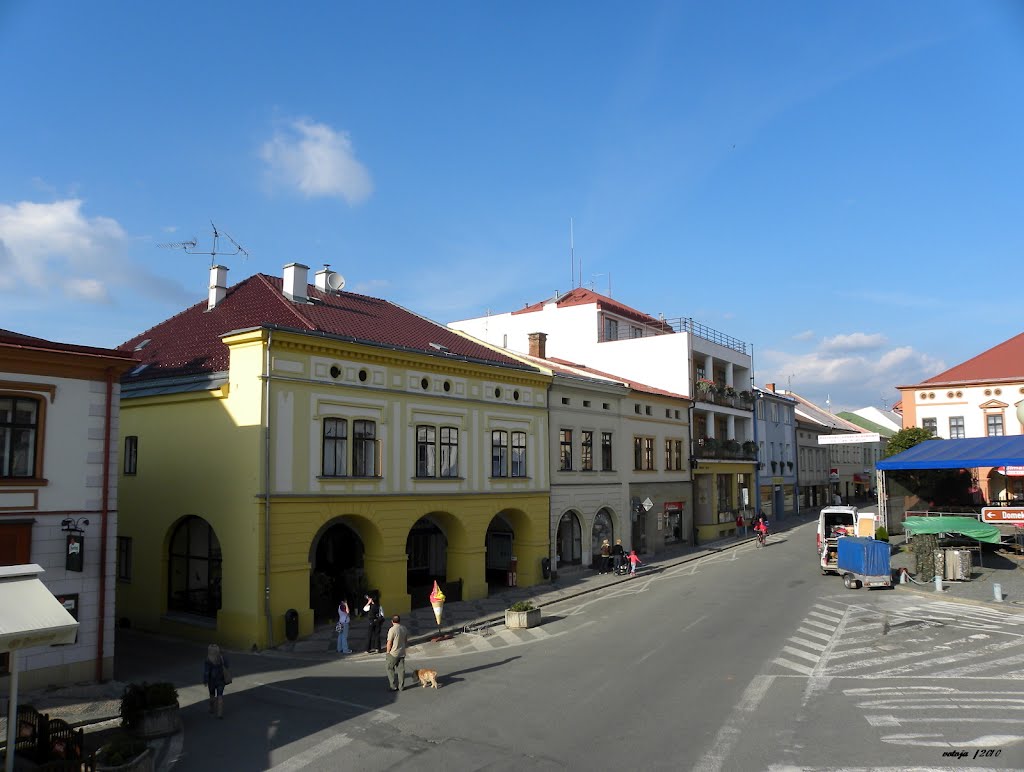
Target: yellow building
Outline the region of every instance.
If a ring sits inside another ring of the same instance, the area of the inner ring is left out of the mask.
[[[243,647],[277,645],[289,634],[305,635],[335,614],[341,597],[360,605],[366,591],[377,590],[388,615],[423,605],[435,579],[451,599],[484,598],[516,569],[519,585],[541,581],[541,560],[549,554],[549,505],[547,392],[550,376],[384,300],[332,290],[339,278],[324,268],[308,286],[306,266],[291,263],[280,278],[257,274],[227,289],[225,267],[212,267],[210,297],[124,344],[143,363],[122,380],[121,432],[126,444],[120,484],[121,536],[133,559],[129,575],[118,584],[118,615],[130,625]]]

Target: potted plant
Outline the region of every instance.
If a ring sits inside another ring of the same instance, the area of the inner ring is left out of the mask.
[[[698,396],[702,399],[706,401],[710,400],[714,392],[714,384],[711,380],[704,378],[699,378],[695,383],[695,389]]]
[[[758,446],[756,442],[750,441],[744,442],[742,447],[745,454],[749,456],[756,456],[758,450]]]
[[[789,470],[792,471],[792,470],[794,466],[794,462],[792,461],[787,461],[786,463]]]
[[[178,694],[173,684],[168,682],[151,683],[131,683],[127,685],[122,695],[120,706],[120,715],[123,727],[136,736],[146,738],[163,736],[175,733],[180,729]]]
[[[730,385],[724,385],[724,394],[726,397],[733,398],[737,396],[737,393],[734,387]]]
[[[716,438],[712,437],[705,437],[700,442],[701,447],[706,454],[713,455],[717,452],[718,446],[718,442]]]
[[[122,735],[116,737],[99,748],[95,758],[95,770],[105,772],[153,772],[154,768],[153,752],[142,739]]]
[[[773,473],[777,470],[778,466],[778,462],[774,460],[771,461],[771,466]]]
[[[745,390],[740,392],[739,393],[739,397],[742,402],[749,404],[753,400],[751,392]]]
[[[723,445],[724,450],[730,454],[735,454],[739,452],[740,448],[740,444],[737,440],[733,439],[726,439]]]
[[[524,629],[539,626],[541,622],[541,609],[534,606],[533,602],[527,601],[517,601],[510,606],[505,613],[505,621],[506,627],[513,629]]]

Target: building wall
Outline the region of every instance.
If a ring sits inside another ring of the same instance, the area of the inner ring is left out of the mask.
[[[212,634],[227,645],[260,647],[283,640],[285,611],[298,611],[300,635],[313,631],[309,578],[317,540],[330,524],[343,524],[360,537],[367,585],[380,590],[388,612],[406,612],[412,604],[406,588],[407,541],[411,527],[425,517],[446,534],[448,580],[461,580],[464,599],[486,596],[484,565],[487,526],[498,517],[513,527],[520,584],[540,582],[540,560],[549,554],[550,504],[547,447],[547,375],[333,342],[295,334],[256,332],[230,336],[231,364],[227,388],[194,394],[125,399],[125,433],[139,435],[139,475],[123,479],[123,534],[132,537],[136,557],[132,582],[118,587],[123,613],[136,626],[206,639]],[[222,605],[214,621],[168,612],[168,552],[173,528],[185,515],[199,515],[215,530],[223,555]],[[325,477],[322,473],[323,420],[331,416],[376,421],[380,477]],[[458,426],[458,478],[417,479],[415,429],[422,424]],[[528,436],[527,477],[490,477],[491,429],[522,429]],[[266,620],[265,563],[267,520],[264,489],[270,473],[270,630]],[[265,345],[272,345],[268,401],[260,377],[267,362]],[[265,444],[266,404],[269,408],[270,442]]]
[[[26,689],[112,677],[114,650],[114,547],[117,531],[116,471],[119,392],[116,379],[123,366],[112,375],[109,462],[109,477],[104,480],[104,441],[107,411],[107,375],[94,364],[79,363],[74,355],[59,354],[45,362],[30,355],[20,358],[6,353],[0,356],[0,395],[30,396],[42,400],[45,417],[39,441],[43,444],[42,468],[37,470],[38,480],[4,479],[0,485],[0,524],[31,523],[31,544],[29,560],[45,569],[40,580],[58,598],[77,595],[78,638],[74,644],[32,648],[19,652],[19,686]],[[75,518],[84,535],[83,571],[66,571],[66,531],[62,530],[62,520]],[[105,518],[108,547],[102,549]],[[6,689],[6,673],[0,676],[0,690]],[[107,511],[103,510],[104,487],[107,493]]]

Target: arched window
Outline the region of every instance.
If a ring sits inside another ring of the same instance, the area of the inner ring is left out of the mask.
[[[614,531],[611,517],[607,509],[601,508],[595,516],[592,534],[592,550],[594,555],[599,555],[601,551],[601,544],[606,538],[610,543],[614,543]]]
[[[211,617],[215,617],[221,605],[222,554],[218,539],[209,524],[199,516],[188,516],[178,523],[172,535],[169,554],[168,610]]]

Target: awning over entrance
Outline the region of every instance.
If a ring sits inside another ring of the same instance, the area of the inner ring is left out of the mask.
[[[896,455],[878,462],[875,468],[886,471],[916,469],[937,469],[1016,466],[1024,465],[1024,435],[999,437],[928,440]]]
[[[79,624],[38,578],[44,570],[36,564],[29,565],[0,567],[0,649],[0,653],[34,646],[73,643]]]

